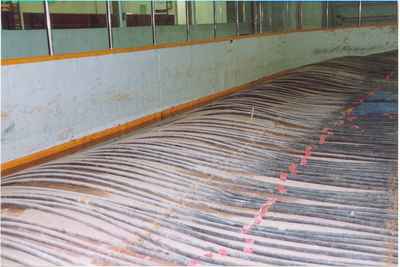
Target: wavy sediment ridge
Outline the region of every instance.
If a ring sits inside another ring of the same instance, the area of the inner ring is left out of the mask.
[[[275,265],[373,266],[397,263],[397,57],[397,51],[361,57],[343,57],[299,68],[275,80],[263,82],[244,91],[186,113],[176,119],[135,135],[7,176],[2,178],[1,257],[3,266],[74,265]]]

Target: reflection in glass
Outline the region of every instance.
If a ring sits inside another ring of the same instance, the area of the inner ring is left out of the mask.
[[[394,23],[396,23],[397,19],[397,2],[391,1],[366,1],[362,3],[362,18],[361,20],[362,24],[367,25]]]
[[[114,47],[119,48],[139,47],[152,44],[153,40],[151,22],[151,1],[120,1],[118,2],[113,2],[113,16],[116,22],[112,30],[113,34]]]
[[[255,33],[255,17],[256,13],[255,2],[247,1],[240,1],[239,4],[239,31],[241,35],[250,34]]]
[[[186,21],[186,1],[155,1],[155,10],[156,32],[157,43],[169,43],[187,40]]]
[[[44,55],[48,55],[47,34],[45,29],[44,8],[42,2],[34,2],[26,1],[22,2],[10,1],[2,1],[1,8],[2,13],[1,16],[2,23],[1,42],[2,58],[13,58],[31,56]]]
[[[350,1],[348,2],[329,2],[329,25],[331,25],[331,27],[342,27],[357,26],[359,17],[358,15],[359,5],[359,1]]]
[[[235,1],[215,1],[215,12],[216,32],[216,36],[219,37],[230,36],[234,36],[236,33],[236,22],[235,17],[236,13],[234,8],[231,7],[235,5]]]
[[[302,20],[301,18],[302,24],[302,29],[318,29],[322,27],[323,23],[324,11],[324,7],[323,2],[319,1],[314,1],[316,2],[301,2]]]
[[[50,1],[49,6],[51,21],[53,40],[53,45],[55,54],[94,50],[108,49],[107,21],[106,12],[106,1]]]
[[[213,1],[192,1],[189,10],[190,10],[189,15],[189,21],[191,25],[190,28],[190,40],[208,40],[213,38],[214,34],[213,22],[214,18],[213,9]]]

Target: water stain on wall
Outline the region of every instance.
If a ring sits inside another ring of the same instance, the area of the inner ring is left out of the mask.
[[[2,134],[3,136],[7,134],[8,134],[15,129],[15,123],[14,121],[12,122],[6,127],[2,130]],[[3,141],[3,138],[2,139]]]
[[[3,120],[7,118],[8,117],[8,113],[6,112],[0,112],[0,119]]]
[[[117,93],[113,95],[112,95],[110,99],[113,101],[121,102],[122,101],[126,101],[130,100],[130,94],[126,93]]]
[[[313,50],[313,54],[317,55],[324,54],[331,54],[343,52],[353,53],[357,53],[364,52],[373,51],[379,49],[383,48],[382,47],[377,45],[366,47],[354,47],[347,45],[339,45],[332,48],[326,49],[327,48],[323,49],[317,48]]]

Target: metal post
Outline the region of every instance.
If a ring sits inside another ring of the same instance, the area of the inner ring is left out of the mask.
[[[239,36],[240,34],[240,30],[239,26],[240,28],[239,19],[239,0],[237,0],[235,1],[235,5],[236,21],[236,35]]]
[[[358,26],[361,26],[362,20],[362,2],[363,1],[359,0],[358,15]]]
[[[151,0],[151,19],[152,33],[153,41],[153,45],[155,45],[157,44],[156,35],[156,29],[155,12],[155,0]]]
[[[270,7],[269,10],[268,15],[268,19],[271,33],[272,31],[273,33],[273,26],[272,11],[272,5],[268,6]]]
[[[213,30],[214,38],[215,40],[217,35],[216,14],[216,0],[214,0],[213,3]]]
[[[326,3],[325,8],[326,8],[325,12],[326,16],[326,28],[329,28],[329,0],[327,0]]]
[[[286,31],[289,31],[289,1],[287,0],[286,3],[286,7],[285,11],[286,9],[285,15],[286,21],[285,25],[286,27]]]
[[[190,36],[190,23],[191,23],[190,19],[190,15],[191,7],[190,9],[191,1],[189,0],[187,1],[185,1],[186,20],[186,38],[187,36],[186,40],[189,41],[191,39]]]
[[[109,0],[107,0],[106,5],[106,15],[107,23],[108,41],[109,49],[112,49],[113,47],[113,41],[112,30],[111,11],[111,1]]]
[[[50,56],[54,55],[54,53],[52,37],[51,20],[49,10],[48,1],[46,0],[44,0],[44,10],[46,21],[47,39],[48,47],[48,51]]]
[[[123,16],[122,7],[122,1],[119,0],[118,3],[118,15],[119,23],[119,27],[126,27],[126,24]]]
[[[259,1],[258,3],[259,13],[259,32],[262,33],[263,33],[263,1]]]
[[[23,13],[21,9],[20,3],[18,1],[17,6],[18,14],[20,23],[20,27],[23,31],[25,29],[24,22]]]
[[[258,30],[258,21],[257,2],[255,1],[253,2],[251,2],[251,12],[252,10],[251,14],[253,25],[253,29],[254,29],[253,33],[256,34]]]
[[[297,2],[297,29],[299,30],[303,29],[303,3],[301,2]]]

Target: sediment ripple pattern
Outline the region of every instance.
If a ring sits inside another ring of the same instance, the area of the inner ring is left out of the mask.
[[[192,111],[146,131],[2,178],[1,257],[4,266],[73,265],[274,265],[372,266],[397,264],[397,93],[395,51],[363,57],[343,57],[299,68],[273,80],[267,80],[246,90]],[[385,107],[395,107],[393,112],[377,112],[354,115],[358,108],[351,104],[362,96],[362,105],[378,103],[372,96],[377,88],[381,94],[393,97],[380,102]],[[274,198],[273,203],[258,223],[244,231],[244,227],[253,221],[265,201]],[[305,147],[313,148],[305,161]],[[323,136],[324,129],[329,129],[329,135]]]

